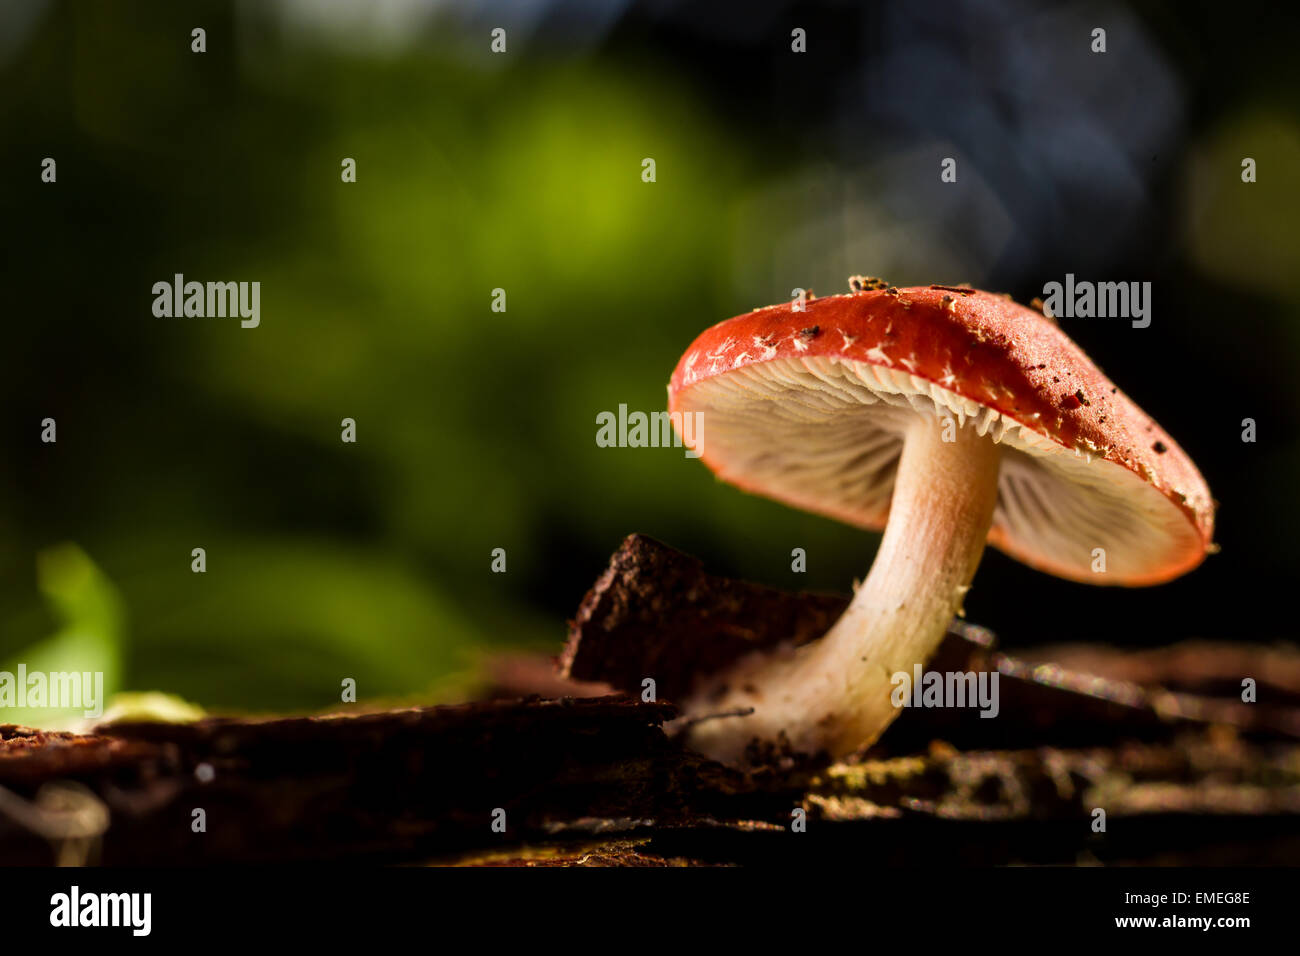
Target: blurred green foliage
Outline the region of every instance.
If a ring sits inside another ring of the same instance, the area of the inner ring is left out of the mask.
[[[355,677],[362,699],[458,692],[471,684],[481,650],[505,646],[557,649],[563,617],[624,533],[639,528],[698,540],[714,529],[754,526],[759,509],[780,524],[809,520],[720,488],[679,450],[611,451],[594,446],[596,413],[619,405],[658,410],[677,354],[697,331],[725,314],[729,219],[751,173],[747,160],[672,78],[640,67],[522,57],[507,69],[425,50],[390,59],[299,48],[268,29],[234,35],[228,15],[213,7],[205,57],[188,53],[189,16],[156,6],[132,20],[65,4],[8,69],[3,95],[7,169],[47,152],[59,158],[59,187],[12,196],[42,257],[33,254],[29,274],[67,298],[37,326],[19,334],[7,386],[12,407],[58,418],[59,444],[37,451],[40,487],[11,487],[5,497],[3,648],[14,651],[42,630],[23,568],[51,532],[78,540],[109,570],[132,614],[124,686],[167,689],[211,707],[312,708],[337,703],[341,678]],[[191,279],[261,281],[263,323],[253,331],[219,319],[155,319],[148,289],[180,271]],[[490,552],[505,547],[509,572],[490,574]],[[190,549],[207,549],[207,573],[190,572]],[[358,182],[340,183],[342,158],[357,159]],[[357,420],[357,444],[339,441],[342,418]],[[641,160],[653,154],[659,181],[642,182]],[[492,289],[506,289],[507,312],[491,312]],[[595,557],[585,566],[556,568],[575,554]]]

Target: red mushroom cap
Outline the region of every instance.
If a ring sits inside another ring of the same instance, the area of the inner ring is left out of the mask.
[[[702,333],[682,356],[669,385],[670,412],[702,414],[696,449],[712,471],[741,488],[862,527],[879,530],[886,521],[904,419],[910,412],[949,414],[1005,445],[990,543],[1024,563],[1061,577],[1097,584],[1146,585],[1173,579],[1198,565],[1211,548],[1215,507],[1203,477],[1175,441],[1108,379],[1053,321],[1004,297],[968,288],[934,286],[872,291],[808,300],[801,312],[788,302],[726,320]],[[1094,573],[1096,547],[1106,551],[1106,574]]]

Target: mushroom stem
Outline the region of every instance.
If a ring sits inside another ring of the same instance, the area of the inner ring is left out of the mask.
[[[757,652],[698,688],[685,708],[689,717],[753,707],[751,715],[702,720],[689,726],[689,744],[710,756],[728,762],[742,762],[752,740],[804,753],[824,751],[837,758],[872,743],[899,714],[891,699],[896,672],[906,672],[910,680],[914,665],[928,661],[957,613],[980,560],[996,502],[1001,447],[974,428],[918,415],[905,435],[886,529],[869,575],[840,619],[816,642],[777,654]]]

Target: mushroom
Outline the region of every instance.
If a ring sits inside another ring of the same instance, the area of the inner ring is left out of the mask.
[[[866,529],[884,531],[873,565],[845,612],[823,637],[804,646],[750,654],[723,673],[702,678],[684,707],[686,732],[693,747],[726,762],[744,762],[754,741],[787,752],[841,756],[871,744],[899,713],[891,701],[892,675],[928,661],[963,602],[987,542],[1037,570],[1078,582],[1134,587],[1162,583],[1195,568],[1212,549],[1214,506],[1204,479],[1177,443],[1116,387],[1051,320],[1004,297],[965,287],[884,288],[853,279],[854,293],[768,307],[723,322],[702,333],[683,355],[669,383],[669,412],[699,415],[694,449],[717,476],[747,491]]]

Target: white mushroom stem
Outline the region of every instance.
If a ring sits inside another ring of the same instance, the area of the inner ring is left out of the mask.
[[[718,716],[688,724],[690,745],[719,760],[742,763],[751,740],[809,754],[824,751],[837,758],[873,742],[900,712],[891,700],[899,671],[912,676],[914,664],[924,664],[938,647],[954,614],[958,614],[982,554],[997,496],[1000,447],[990,438],[940,419],[918,416],[905,435],[886,529],[870,573],[839,620],[821,639],[792,651],[755,653],[700,686],[686,707],[687,719],[753,708],[750,716]]]

